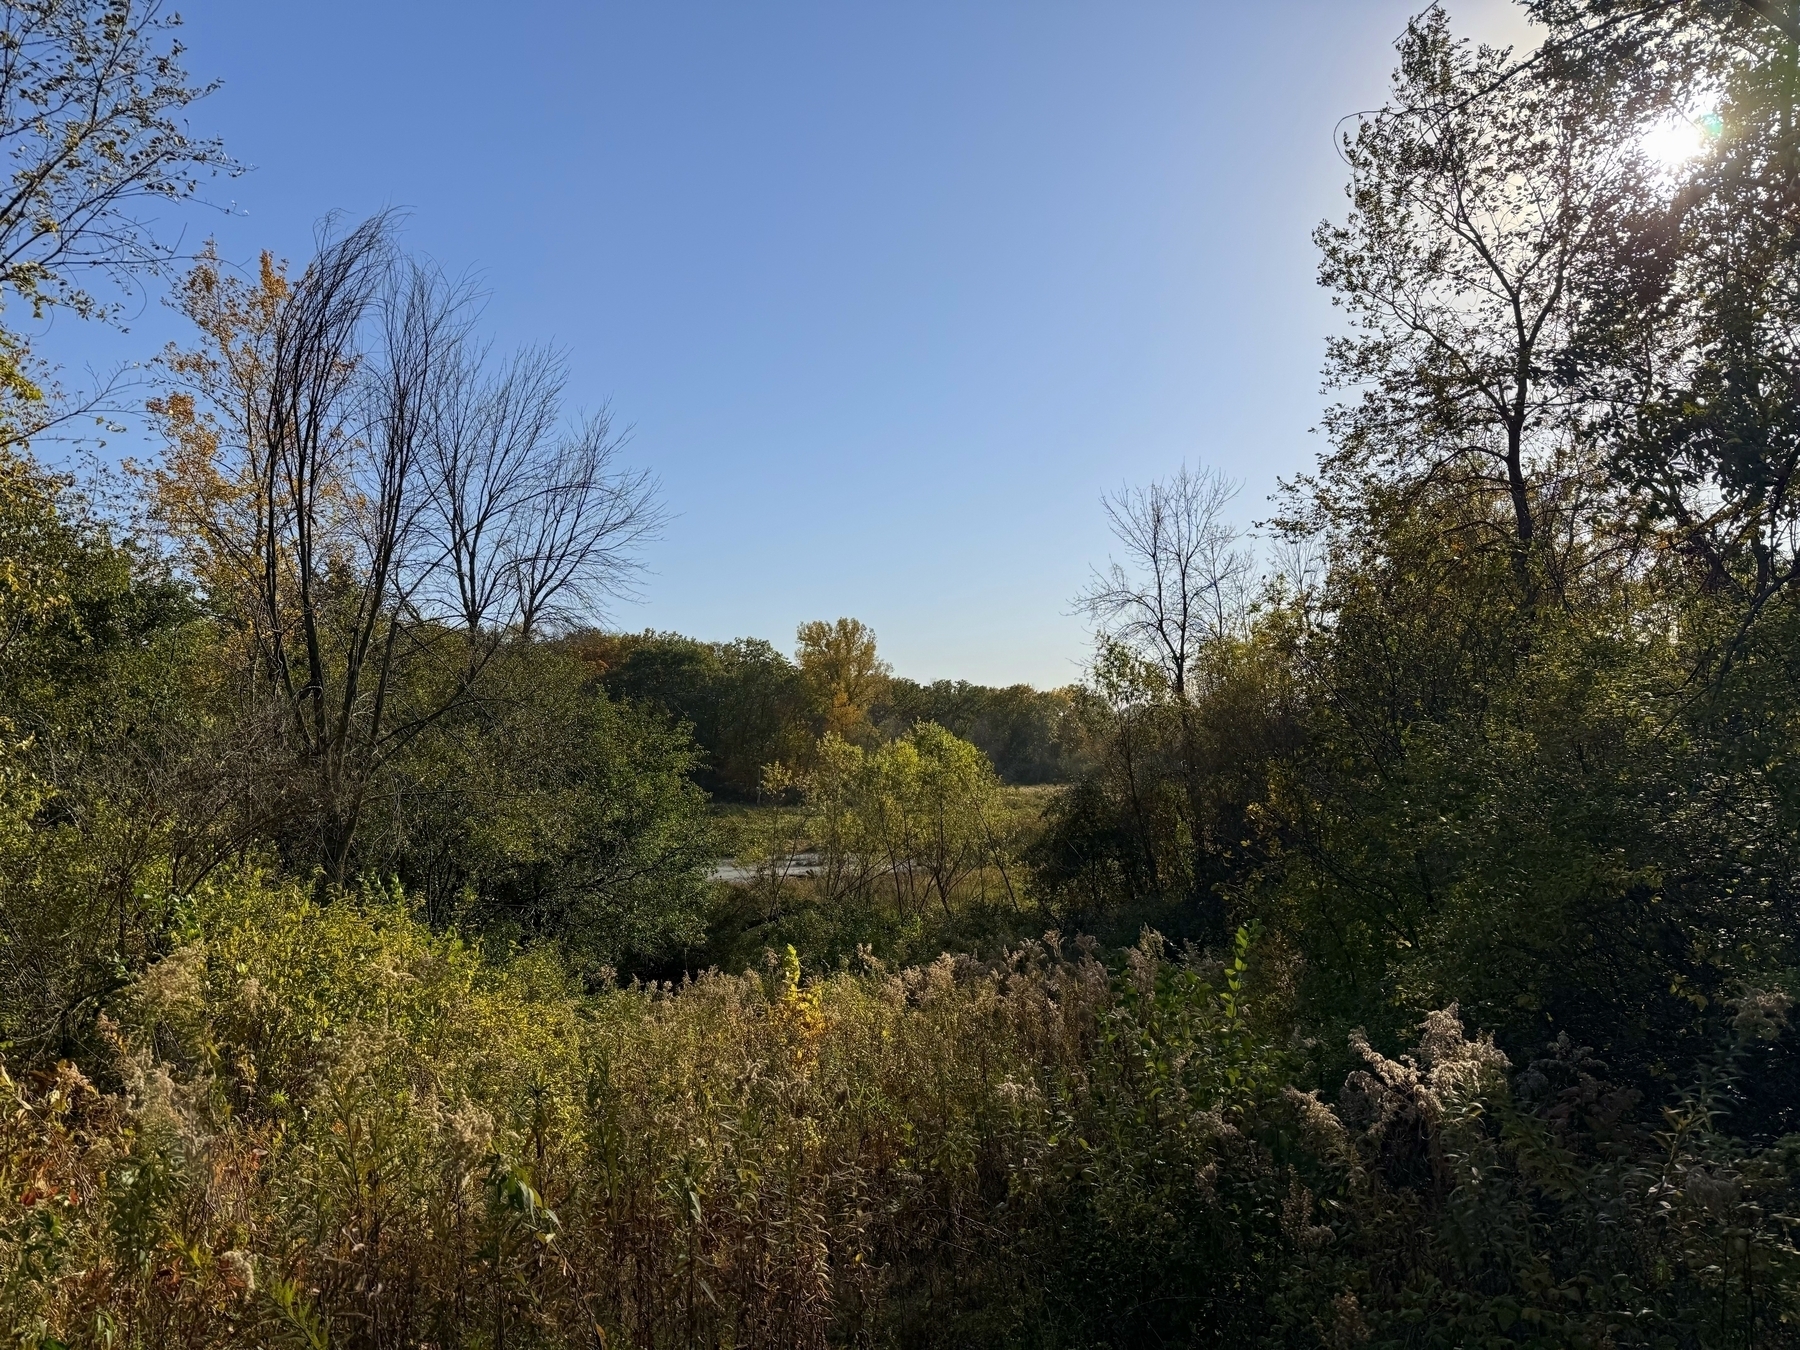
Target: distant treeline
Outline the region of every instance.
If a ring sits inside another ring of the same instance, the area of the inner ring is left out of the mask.
[[[569,642],[611,696],[659,711],[689,728],[704,759],[695,774],[702,787],[717,795],[750,800],[762,789],[764,766],[804,760],[827,730],[864,745],[901,735],[921,721],[934,722],[980,748],[1010,785],[1068,782],[1079,774],[1079,736],[1075,728],[1076,689],[1039,690],[1024,684],[996,688],[953,679],[924,684],[892,676],[877,654],[874,633],[853,618],[802,625],[794,660],[762,638],[710,643],[673,633],[582,633]]]
[[[926,685],[899,678],[891,683],[882,727],[903,729],[921,721],[934,722],[984,750],[1005,782],[1018,785],[1070,782],[1080,772],[1080,741],[1075,719],[1080,691],[1072,686],[1045,691],[1021,684],[1002,687],[985,686],[961,680],[939,680]]]

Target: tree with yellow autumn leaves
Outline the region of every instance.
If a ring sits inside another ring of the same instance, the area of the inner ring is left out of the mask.
[[[874,735],[871,713],[888,686],[892,668],[878,656],[875,632],[855,618],[840,618],[834,621],[816,620],[801,624],[797,631],[797,663],[809,698],[818,735],[834,735],[853,743],[867,743]]]

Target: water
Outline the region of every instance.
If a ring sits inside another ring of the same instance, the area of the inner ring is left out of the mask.
[[[716,864],[709,876],[710,880],[735,885],[749,884],[768,872],[771,863],[741,863],[735,859],[725,859]],[[774,868],[783,876],[811,876],[823,869],[820,857],[815,851],[787,855],[782,855],[772,860]]]

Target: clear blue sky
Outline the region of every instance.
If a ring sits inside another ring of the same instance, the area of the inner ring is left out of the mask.
[[[408,208],[411,245],[485,282],[488,326],[502,344],[551,339],[569,349],[577,397],[635,426],[629,454],[659,474],[674,521],[648,555],[643,602],[617,607],[613,622],[717,638],[755,634],[789,648],[798,621],[850,613],[871,623],[899,674],[1058,685],[1077,676],[1087,638],[1068,601],[1109,548],[1097,500],[1103,491],[1204,460],[1243,480],[1242,518],[1264,515],[1269,490],[1316,455],[1317,370],[1332,311],[1313,283],[1312,224],[1342,206],[1333,124],[1382,98],[1394,38],[1416,4],[1391,1],[840,0],[836,3],[526,0],[500,5],[390,0],[201,0],[183,5],[192,71],[226,82],[192,117],[256,170],[212,190],[237,213],[183,215],[189,242],[214,232],[226,257],[248,261],[265,245],[299,261],[323,212]],[[151,354],[180,324],[154,304],[118,339],[61,318],[42,337],[45,354],[75,366]],[[1465,31],[1514,41],[1526,35],[1505,0],[1471,0],[1452,9]]]

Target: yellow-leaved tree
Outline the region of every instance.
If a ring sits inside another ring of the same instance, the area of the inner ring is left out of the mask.
[[[796,659],[812,706],[814,720],[819,735],[834,735],[855,744],[866,744],[874,739],[873,708],[888,686],[891,668],[879,658],[875,632],[855,618],[842,617],[834,621],[815,620],[798,626]]]

